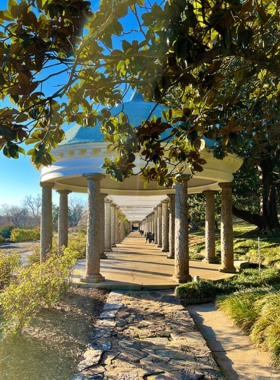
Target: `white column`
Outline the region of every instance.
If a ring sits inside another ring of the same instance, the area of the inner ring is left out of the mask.
[[[105,252],[110,252],[112,251],[111,246],[111,205],[112,201],[110,199],[106,198],[105,199]]]
[[[115,237],[115,210],[116,204],[112,203],[111,206],[111,247],[115,247],[116,246]]]
[[[57,193],[59,193],[59,207],[58,228],[58,251],[61,252],[61,249],[64,245],[65,249],[68,245],[68,194],[72,192],[71,191],[65,190],[57,190]]]
[[[182,183],[176,183],[175,204],[175,273],[172,278],[175,282],[180,283],[185,283],[193,280],[189,273],[189,255],[188,232],[188,181],[191,175],[184,174],[180,177],[182,178]]]
[[[169,224],[169,255],[166,257],[172,259],[174,258],[175,246],[175,194],[169,194],[170,204]]]
[[[118,244],[119,242],[119,233],[118,229],[119,231],[118,220],[118,212],[119,208],[117,205],[115,208],[115,243]]]
[[[166,200],[162,201],[162,252],[168,252],[169,250],[169,226],[168,209],[168,205],[169,199],[164,199]]]
[[[157,225],[158,231],[158,243],[157,247],[161,248],[162,246],[162,204],[159,204],[158,207],[158,221]]]
[[[93,283],[99,282],[104,280],[104,277],[100,273],[100,182],[105,176],[99,173],[95,173],[91,174],[82,174],[88,181],[88,213],[87,236],[86,265],[85,277],[79,281]]]
[[[105,254],[105,199],[108,194],[101,193],[100,196],[100,258],[103,259],[107,259],[107,257]]]
[[[42,187],[41,208],[41,226],[40,249],[40,262],[43,263],[47,258],[47,254],[51,251],[52,247],[52,189],[56,183],[50,182],[40,182],[40,186]]]
[[[233,241],[233,235],[232,212],[232,190],[233,184],[230,182],[223,183],[219,183],[219,185],[222,189],[222,197],[221,220],[221,266],[219,271],[229,273],[235,273],[236,269],[234,266]]]
[[[156,206],[154,209],[154,235],[155,233],[154,238],[154,243],[157,244],[158,242],[157,231],[158,233],[157,228],[157,215],[158,211]]]

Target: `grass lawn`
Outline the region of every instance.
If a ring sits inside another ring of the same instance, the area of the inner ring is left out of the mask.
[[[258,244],[257,237],[253,234],[250,238],[249,232],[254,230],[255,226],[237,219],[234,219],[233,223],[234,245],[234,260],[242,260],[249,261],[252,263],[258,263]],[[269,235],[261,236],[261,262],[265,265],[273,265],[280,269],[280,234],[276,235]],[[189,242],[190,250],[190,259],[203,259],[205,254],[205,247],[204,230],[199,231],[190,232]],[[216,254],[218,259],[220,259],[221,253],[221,248],[220,244],[219,231],[216,232]],[[242,236],[246,232],[246,237]]]

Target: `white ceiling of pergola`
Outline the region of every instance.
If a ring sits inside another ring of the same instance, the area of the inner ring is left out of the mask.
[[[149,196],[120,196],[110,195],[109,197],[113,202],[119,206],[121,211],[126,217],[130,221],[140,221],[144,219],[147,215],[151,213],[156,206],[163,200],[166,198],[166,195],[162,196],[153,196],[155,195]]]

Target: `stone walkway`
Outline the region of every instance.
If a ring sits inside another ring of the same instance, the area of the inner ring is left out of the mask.
[[[162,290],[157,292],[133,291],[119,291],[111,292],[93,332],[92,342],[84,353],[84,359],[79,363],[77,374],[71,380],[164,380],[168,379],[175,380],[220,380],[224,379],[217,366],[202,336],[195,327],[194,323],[187,310],[174,298],[172,290]]]
[[[174,259],[167,259],[167,253],[162,252],[155,244],[145,243],[145,238],[140,236],[140,232],[132,232],[121,244],[117,244],[117,248],[113,248],[113,252],[106,253],[109,259],[101,260],[101,274],[105,277],[105,281],[95,284],[86,284],[80,282],[80,278],[84,276],[86,260],[80,260],[76,266],[73,281],[78,286],[87,286],[104,289],[131,289],[135,290],[148,289],[158,289],[171,288],[177,286],[171,279],[174,273]],[[191,276],[198,276],[202,279],[215,280],[231,277],[233,274],[223,273],[218,271],[220,264],[209,264],[205,262],[190,260],[190,272]]]

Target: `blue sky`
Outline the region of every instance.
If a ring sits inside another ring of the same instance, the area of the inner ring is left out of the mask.
[[[39,172],[31,165],[29,156],[24,156],[20,154],[20,158],[18,159],[6,158],[0,150],[0,176],[1,180],[0,185],[0,206],[3,204],[16,205],[20,205],[22,200],[28,195],[36,196],[37,194],[41,193],[41,189],[39,185],[40,179]],[[54,86],[57,82],[57,78],[54,82],[49,84],[49,88],[44,89],[46,94],[54,92]],[[92,8],[94,12],[98,8],[99,0],[92,0]],[[131,19],[129,16],[125,19],[124,27],[131,27]],[[124,37],[128,40],[131,40],[139,38],[139,33]],[[70,194],[70,197],[78,197],[86,200],[86,194],[76,194]],[[53,202],[58,204],[59,195],[53,190]],[[7,2],[2,0],[1,3],[1,10],[7,8]],[[115,48],[121,40],[113,39]],[[63,128],[65,132],[71,128],[71,126],[65,125]],[[132,91],[129,91],[126,100],[130,97]],[[32,148],[30,146],[26,146],[26,151]],[[9,106],[9,102],[5,102],[4,106]],[[3,107],[3,103],[0,100],[0,107]],[[61,83],[64,82],[62,76]]]

